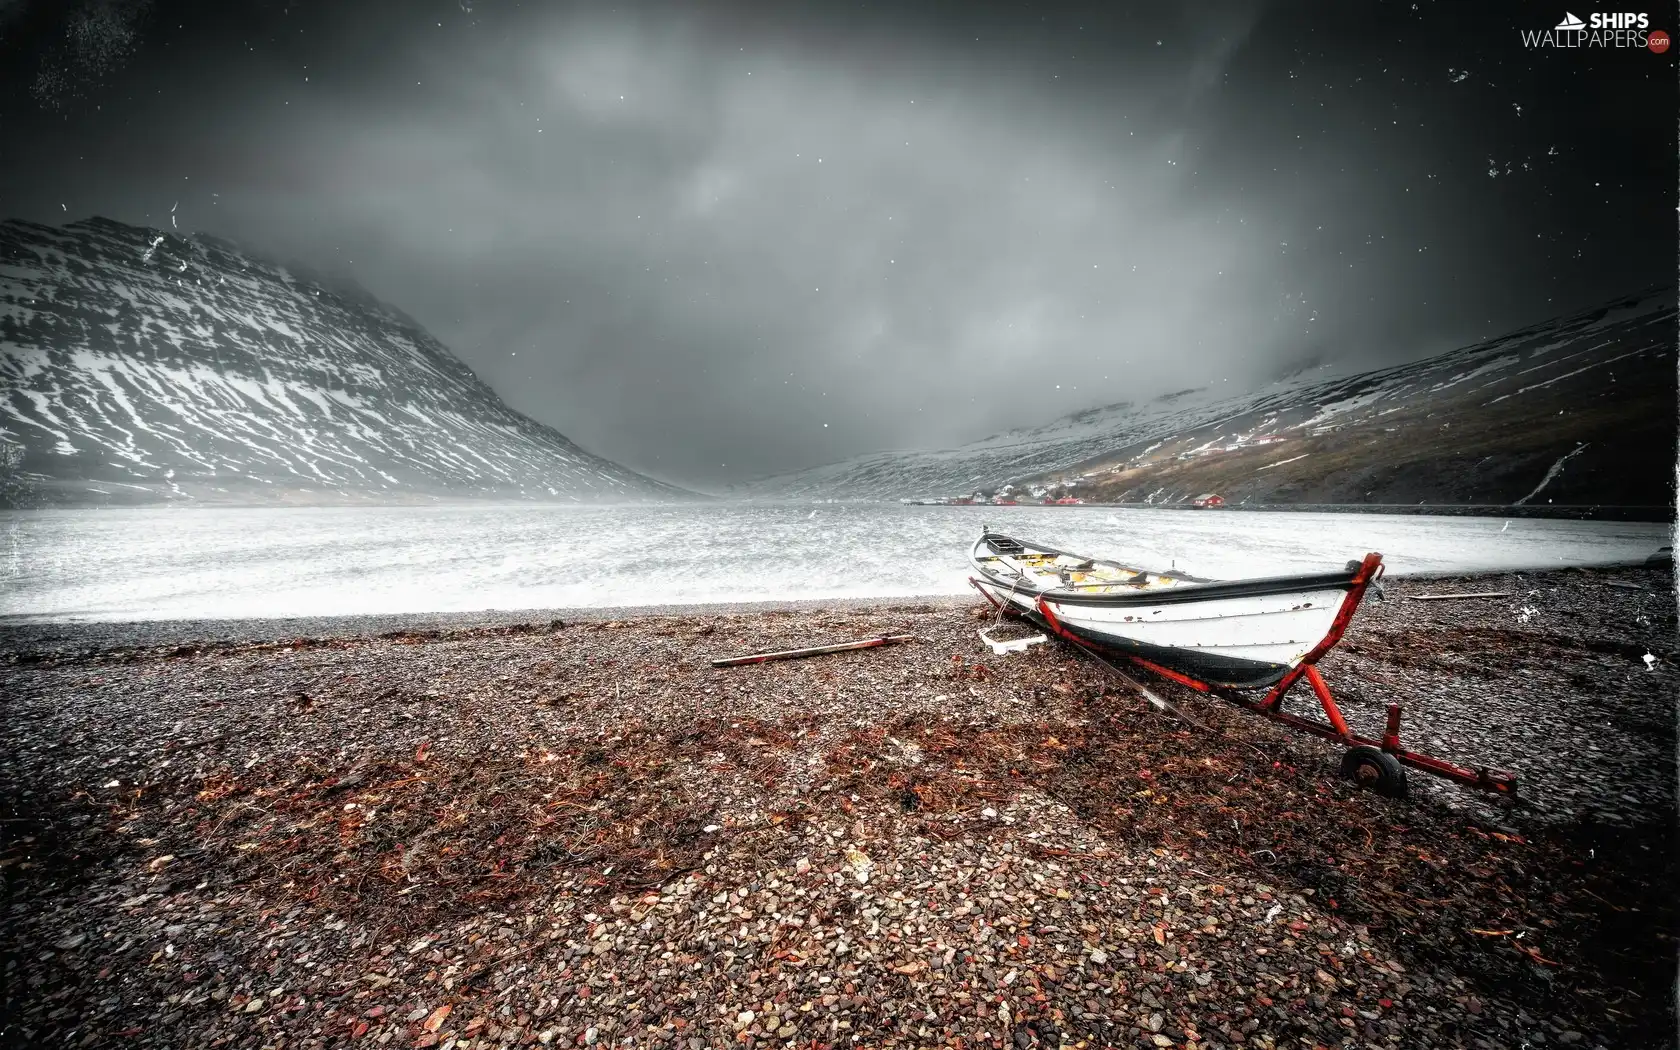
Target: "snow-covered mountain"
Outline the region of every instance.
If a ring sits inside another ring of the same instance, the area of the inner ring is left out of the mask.
[[[56,228],[18,221],[0,222],[0,484],[13,504],[70,504],[178,499],[233,503],[379,501],[464,497],[594,502],[684,498],[691,495],[583,451],[555,430],[514,411],[417,323],[360,291],[253,258],[234,245],[202,235],[186,237],[96,218]]]
[[[1206,388],[1088,410],[1037,428],[1013,431],[950,450],[878,453],[752,483],[737,492],[759,498],[916,498],[992,492],[1010,483],[1022,491],[1067,487],[1076,495],[1112,502],[1180,503],[1204,492],[1218,492],[1230,502],[1344,504],[1601,504],[1657,506],[1673,501],[1676,425],[1675,293],[1665,288],[1633,294],[1613,303],[1414,363],[1340,377],[1323,368],[1235,398]]]

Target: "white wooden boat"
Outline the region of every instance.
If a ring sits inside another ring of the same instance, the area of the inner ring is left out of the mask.
[[[1369,554],[1339,571],[1227,581],[1210,580],[1179,572],[1143,569],[1065,552],[1045,545],[985,531],[970,552],[977,586],[992,600],[1058,634],[1121,653],[1207,686],[1249,690],[1277,685],[1305,662],[1311,663],[1337,641],[1368,586],[1382,575],[1381,555]]]

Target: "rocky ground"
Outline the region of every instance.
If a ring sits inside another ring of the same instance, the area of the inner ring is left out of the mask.
[[[1394,581],[1323,666],[1356,725],[1376,732],[1385,703],[1403,701],[1409,745],[1517,771],[1523,794],[1513,802],[1413,774],[1409,801],[1380,798],[1333,777],[1337,750],[1204,697],[1152,682],[1189,720],[1155,709],[1099,663],[1055,643],[999,658],[975,639],[979,610],[966,602],[488,624],[429,630],[205,632],[200,642],[115,627],[10,630],[0,703],[0,1017],[8,1045],[199,1047],[439,1046],[840,1047],[1648,1047],[1673,1039],[1676,616],[1671,579],[1654,569]],[[713,670],[711,657],[885,633],[915,634],[907,645],[790,662]],[[1427,602],[1417,593],[1505,591],[1507,598]]]

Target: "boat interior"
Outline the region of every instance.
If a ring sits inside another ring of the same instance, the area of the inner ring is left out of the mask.
[[[1175,571],[1160,572],[1125,566],[1114,562],[1087,558],[1046,548],[1039,548],[1010,537],[988,534],[974,548],[974,561],[1000,581],[1005,581],[1026,591],[1074,590],[1084,593],[1134,593],[1169,589],[1190,584],[1214,582]]]

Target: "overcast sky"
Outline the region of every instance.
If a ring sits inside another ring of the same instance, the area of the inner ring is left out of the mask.
[[[173,204],[181,226],[237,239],[259,253],[343,271],[423,323],[512,404],[602,455],[671,480],[707,487],[883,448],[949,445],[1091,406],[1210,383],[1242,390],[1310,362],[1390,363],[1442,351],[1673,277],[1676,256],[1675,51],[1524,49],[1519,30],[1551,28],[1564,11],[1530,3],[1114,4],[514,3],[510,0],[219,4],[0,1],[0,213],[51,223],[95,214],[164,226]],[[1677,30],[1670,7],[1649,26]]]

